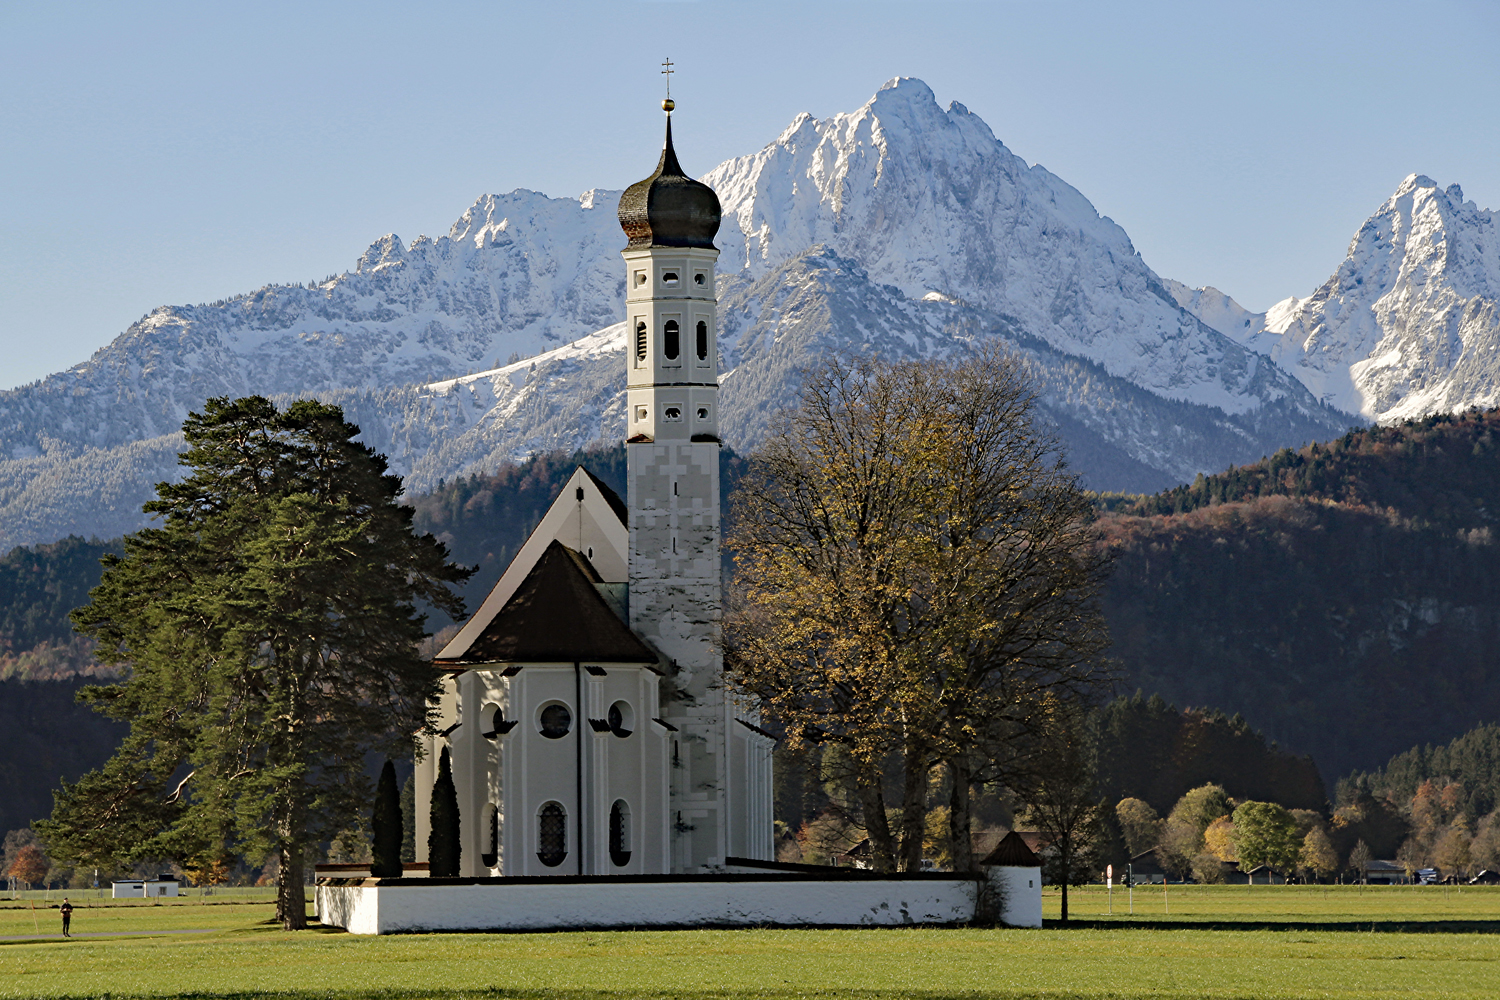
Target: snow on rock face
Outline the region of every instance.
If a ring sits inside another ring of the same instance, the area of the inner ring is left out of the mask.
[[[1136,252],[1122,228],[1099,214],[1082,194],[1040,166],[1029,166],[997,140],[986,124],[955,102],[945,113],[922,81],[896,78],[857,111],[820,120],[802,114],[775,142],[755,154],[726,161],[703,178],[720,196],[726,222],[719,238],[724,272],[743,266],[753,277],[819,243],[861,263],[875,281],[892,284],[914,300],[933,292],[1009,316],[1057,349],[1097,361],[1111,373],[1168,398],[1212,405],[1231,413],[1250,412],[1295,390],[1287,377],[1257,378],[1259,359],[1179,306]]]
[[[1192,313],[1137,255],[1125,233],[1065,182],[1013,155],[961,104],[941,110],[925,83],[898,78],[855,112],[818,120],[802,114],[763,151],[723,163],[707,175],[726,209],[719,238],[724,440],[740,450],[758,444],[773,411],[794,401],[798,372],[829,348],[855,348],[893,357],[946,355],[979,336],[1004,336],[1029,351],[1047,385],[1050,411],[1098,488],[1153,489],[1291,444],[1342,432],[1348,419],[1319,404],[1296,379]],[[32,386],[0,392],[0,544],[49,541],[96,518],[106,534],[137,515],[184,416],[213,395],[315,396],[340,404],[415,491],[542,450],[618,440],[623,428],[623,238],[615,216],[620,192],[598,190],[567,200],[522,190],[479,198],[440,238],[381,237],[360,256],[354,269],[309,287],[271,286],[212,305],[159,307],[83,363]],[[90,467],[108,470],[107,484],[91,492],[68,486]]]
[[[1384,422],[1500,403],[1500,235],[1492,212],[1465,201],[1457,184],[1441,190],[1430,178],[1414,174],[1358,230],[1340,267],[1310,297],[1286,299],[1239,330],[1220,329],[1270,357],[1301,380],[1322,401],[1345,412]],[[1207,313],[1186,306],[1214,326]]]

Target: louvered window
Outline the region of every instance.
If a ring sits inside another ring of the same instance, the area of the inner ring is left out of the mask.
[[[635,330],[635,347],[637,360],[645,360],[647,353],[647,327],[644,321],[638,321]]]

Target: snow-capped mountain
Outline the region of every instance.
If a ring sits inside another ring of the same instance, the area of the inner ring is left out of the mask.
[[[1332,276],[1308,298],[1287,298],[1263,314],[1250,313],[1213,288],[1191,290],[1175,283],[1168,284],[1177,302],[1211,326],[1275,360],[1328,405],[1368,420],[1389,421],[1500,404],[1500,236],[1493,213],[1465,200],[1458,184],[1442,189],[1426,176],[1410,175],[1354,236],[1345,259]]]
[[[960,350],[975,337],[1001,336],[1028,354],[1047,393],[1046,406],[1089,483],[1100,488],[1151,489],[1343,429],[1348,422],[1266,358],[1184,308],[1138,255],[1124,232],[1064,181],[1010,153],[978,118],[956,103],[944,111],[920,80],[893,80],[858,111],[819,120],[803,115],[761,152],[725,162],[704,176],[723,200],[720,278],[724,437],[736,449],[755,446],[773,410],[794,400],[798,369],[829,348],[872,350],[887,356],[927,356]],[[341,403],[415,490],[537,450],[617,439],[623,427],[622,278],[616,192],[594,191],[572,200],[519,191],[479,199],[441,239],[377,240],[350,271],[310,287],[272,286],[216,304],[158,308],[82,364],[29,386],[0,393],[0,545],[48,540],[66,532],[111,534],[134,527],[151,483],[169,473],[182,417],[210,395],[314,395]]]

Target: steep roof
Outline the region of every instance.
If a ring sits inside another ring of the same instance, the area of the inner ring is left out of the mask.
[[[1041,862],[1019,833],[1013,830],[1000,840],[995,848],[980,864],[986,866],[1033,867],[1041,867]]]
[[[460,658],[434,661],[437,666],[465,666],[482,663],[552,663],[580,661],[594,663],[655,663],[659,657],[631,631],[596,588],[601,578],[581,554],[554,539],[498,614],[494,616]]]
[[[598,489],[601,495],[618,518],[621,524],[628,528],[628,508],[625,502],[614,490],[585,467],[580,465],[579,468]]]

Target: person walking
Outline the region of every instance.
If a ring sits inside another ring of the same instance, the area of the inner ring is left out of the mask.
[[[62,921],[62,931],[64,937],[70,937],[70,921],[73,908],[67,898],[65,897],[60,907],[60,913]]]

